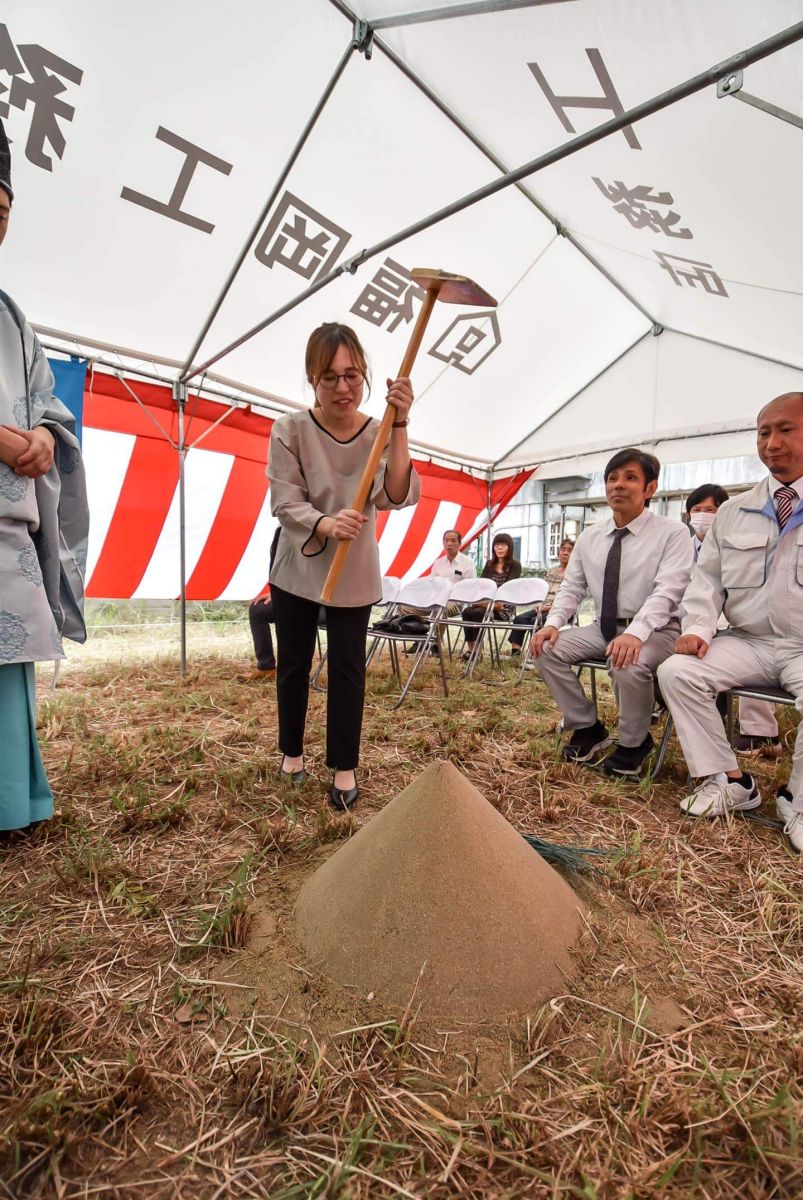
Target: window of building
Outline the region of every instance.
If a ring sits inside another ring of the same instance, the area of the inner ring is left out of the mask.
[[[561,522],[551,522],[549,528],[549,536],[548,555],[550,562],[556,560],[558,555],[558,550],[561,539]]]
[[[548,554],[550,563],[557,561],[560,543],[565,539],[570,539],[575,542],[582,529],[580,520],[573,518],[566,518],[563,522],[559,521],[551,522],[549,528]]]

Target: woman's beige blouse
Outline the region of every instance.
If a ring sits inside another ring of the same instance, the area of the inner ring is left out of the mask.
[[[318,601],[338,540],[318,537],[316,530],[321,520],[351,506],[380,422],[369,417],[355,436],[345,443],[337,440],[318,423],[311,409],[285,415],[274,424],[270,440],[268,471],[272,511],[281,528],[269,581],[291,594]],[[387,453],[381,459],[365,511],[367,522],[352,544],[331,604],[336,607],[354,607],[378,602],[382,593],[380,564],[375,528],[377,511],[399,509],[416,504],[420,496],[420,479],[412,468],[406,497],[395,503],[384,490]]]

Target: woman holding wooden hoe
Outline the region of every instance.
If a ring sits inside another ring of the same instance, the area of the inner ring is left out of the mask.
[[[380,424],[360,411],[365,385],[371,386],[365,353],[355,333],[345,325],[326,323],[313,332],[306,347],[305,375],[315,394],[314,408],[285,415],[276,422],[271,435],[268,472],[273,512],[281,526],[270,576],[278,645],[277,687],[282,778],[299,787],[306,779],[303,750],[311,665],[314,652],[319,609],[325,581],[340,542],[353,543],[335,597],[326,601],[328,658],[326,763],[334,771],[328,800],[342,812],[352,807],[359,793],[356,780],[365,690],[365,644],[371,608],[381,597],[381,574],[375,528],[375,512],[414,505],[420,496],[420,481],[412,467],[407,440],[408,413],[414,397],[407,376],[388,381],[387,403],[394,407],[389,441],[382,451],[363,512],[352,506]]]

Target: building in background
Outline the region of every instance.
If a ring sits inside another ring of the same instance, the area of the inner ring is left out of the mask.
[[[511,533],[518,558],[526,568],[544,569],[556,561],[559,543],[566,537],[576,540],[582,529],[608,517],[609,511],[605,499],[604,474],[600,471],[590,475],[539,480],[537,472],[506,508],[494,528]],[[756,455],[724,459],[668,464],[661,471],[658,491],[651,504],[652,511],[680,520],[686,496],[699,485],[710,482],[719,484],[732,494],[748,490],[767,473]]]

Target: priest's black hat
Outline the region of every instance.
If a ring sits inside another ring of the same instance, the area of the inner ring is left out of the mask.
[[[2,120],[0,120],[0,185],[7,193],[11,201],[13,201],[14,196],[11,184],[11,158],[9,145],[4,126]]]

